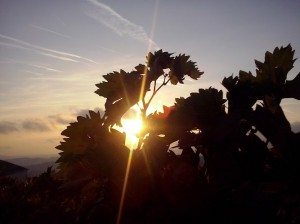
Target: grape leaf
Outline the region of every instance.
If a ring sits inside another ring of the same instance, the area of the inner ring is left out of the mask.
[[[262,62],[255,60],[255,63],[257,67],[256,73],[256,77],[258,81],[267,82],[272,82],[274,85],[279,86],[284,84],[286,80],[288,72],[293,68],[293,65],[296,60],[295,58],[294,60],[294,52],[295,52],[292,48],[290,44],[285,47],[281,47],[281,48],[276,47],[272,53],[268,51],[265,54],[265,60],[266,61]]]
[[[287,80],[284,87],[283,91],[284,93],[284,97],[287,98],[293,98],[299,100],[300,100],[300,74],[299,72],[293,80]]]
[[[61,151],[60,154],[60,158],[55,162],[59,163],[59,177],[70,179],[70,177],[76,178],[82,177],[82,175],[77,176],[78,172],[85,173],[85,175],[102,175],[107,176],[112,175],[114,169],[120,166],[116,164],[126,163],[128,156],[129,150],[125,145],[125,134],[114,129],[110,129],[104,125],[105,118],[100,116],[100,112],[89,111],[89,115],[86,115],[86,117],[78,116],[77,121],[70,124],[62,133],[65,137],[56,148]]]
[[[106,112],[105,116],[110,118],[106,120],[107,125],[113,125],[116,123],[120,123],[120,119],[126,111],[139,101],[140,94],[143,76],[141,73],[146,68],[142,69],[140,65],[137,70],[128,73],[122,70],[119,72],[114,72],[103,76],[106,81],[96,84],[98,88],[95,93],[106,98],[105,108]]]
[[[203,74],[205,73],[201,72],[200,72],[193,61],[189,60],[190,57],[184,54],[180,54],[180,55],[175,57],[173,61],[172,65],[170,68],[169,76],[172,84],[176,85],[178,82],[182,84],[184,80],[184,76],[187,75],[191,77],[193,79],[197,79]]]

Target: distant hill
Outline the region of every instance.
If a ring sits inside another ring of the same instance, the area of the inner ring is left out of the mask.
[[[24,166],[25,167],[40,164],[48,162],[55,162],[58,158],[58,156],[52,156],[50,157],[32,157],[34,158],[28,157],[22,157],[10,159],[6,159],[6,161],[16,164],[20,166]]]
[[[26,168],[9,162],[2,160],[0,160],[0,177],[7,176],[13,176],[22,178],[26,178],[27,176],[27,170]]]
[[[30,177],[37,176],[46,171],[48,167],[51,167],[56,168],[57,166],[57,164],[55,164],[55,161],[59,158],[55,156],[52,157],[46,158],[39,157],[35,158],[30,158],[24,157],[11,159],[7,160],[8,162],[16,164],[20,166],[22,166],[28,169],[28,176]]]
[[[38,176],[42,173],[44,172],[49,168],[47,167],[52,167],[54,170],[57,166],[57,164],[55,164],[55,160],[53,161],[51,161],[42,163],[29,166],[25,166],[28,170],[28,176],[31,177]]]

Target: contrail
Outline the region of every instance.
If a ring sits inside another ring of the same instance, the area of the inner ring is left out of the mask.
[[[39,53],[46,56],[52,57],[63,60],[75,62],[79,62],[73,59],[74,58],[79,59],[93,63],[98,64],[98,63],[88,58],[82,57],[78,55],[60,51],[55,50],[35,45],[29,43],[15,38],[0,34],[0,37],[4,39],[12,41],[21,45],[14,45],[17,46],[22,47],[27,49],[37,51],[37,50],[41,51]],[[30,47],[34,49],[27,48]],[[53,55],[53,54],[57,54],[58,55]],[[47,52],[49,53],[44,53]]]
[[[47,53],[43,51],[36,49],[22,46],[20,43],[16,44],[14,43],[10,43],[0,42],[0,45],[5,46],[12,47],[14,48],[28,50],[36,53],[42,55],[53,58],[65,61],[76,62],[80,62],[78,61],[68,57],[65,57],[53,54]],[[0,35],[1,37],[1,33]]]
[[[60,56],[53,54],[41,52],[40,54],[46,56],[62,60],[66,61],[75,62],[80,62],[78,61],[68,57]]]
[[[35,64],[37,63],[35,62],[28,62],[20,61],[12,59],[7,58],[5,61],[0,61],[0,63],[9,63],[20,64],[29,66],[42,69],[48,71],[53,72],[62,73],[63,71],[57,69],[51,68],[46,65]]]
[[[36,75],[37,76],[45,76],[47,75],[42,73],[36,72],[35,72],[27,70],[21,70],[21,72],[23,72]]]
[[[67,35],[51,30],[46,28],[31,24],[30,25],[31,27],[47,32],[54,34],[58,36],[63,37],[69,39],[71,39],[71,37]]]
[[[32,49],[27,48],[20,45],[17,45],[12,43],[0,42],[0,45],[10,47],[21,49],[30,50],[32,51]]]
[[[52,72],[56,72],[60,73],[63,71],[55,69],[48,67],[39,65],[31,64],[31,66],[38,68],[39,68]]]
[[[112,8],[105,4],[95,0],[86,0],[91,3],[95,6],[97,6],[98,11],[86,13],[88,14],[86,15],[112,30],[117,34],[120,36],[127,36],[131,38],[135,39],[143,43],[147,44],[151,42],[157,47],[158,47],[152,39],[148,37],[148,36],[146,32],[143,27],[132,22],[123,17],[115,11]]]

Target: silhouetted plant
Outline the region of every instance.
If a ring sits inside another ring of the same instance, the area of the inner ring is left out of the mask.
[[[300,99],[300,73],[292,80],[287,80],[287,76],[295,61],[293,48],[289,45],[266,52],[264,62],[255,61],[256,73],[240,71],[238,76],[225,77],[222,82],[227,91],[225,100],[222,91],[214,88],[200,89],[186,98],[176,98],[173,106],[163,106],[163,112],[147,113],[148,108],[158,91],[167,84],[183,84],[186,75],[196,80],[203,74],[186,55],[174,56],[167,52],[159,51],[148,54],[145,65],[138,64],[132,72],[113,72],[103,76],[105,80],[97,85],[96,94],[105,98],[105,113],[90,111],[86,117],[77,116],[77,121],[69,125],[62,133],[65,137],[57,148],[61,150],[58,171],[53,174],[49,172],[23,187],[5,180],[1,190],[6,193],[5,199],[6,203],[14,197],[9,193],[12,185],[24,190],[31,184],[33,190],[27,191],[26,206],[40,207],[41,214],[54,211],[61,215],[65,215],[65,222],[92,223],[96,222],[111,223],[118,221],[122,223],[192,223],[196,222],[213,223],[221,220],[226,223],[296,223],[300,216],[300,169],[299,165],[300,133],[294,133],[280,105],[283,98]],[[140,136],[140,142],[136,150],[130,150],[125,145],[125,134],[114,129],[115,124],[119,125],[123,115],[134,105],[138,105],[141,111],[144,127]],[[125,191],[124,207],[120,206],[122,195]],[[26,220],[39,221],[43,218],[27,218]],[[19,204],[15,201],[11,206]],[[48,203],[51,208],[44,206]],[[174,153],[175,148],[179,153]]]

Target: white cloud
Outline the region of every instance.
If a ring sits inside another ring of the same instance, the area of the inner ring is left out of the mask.
[[[113,31],[120,36],[127,36],[138,41],[151,46],[158,48],[158,47],[154,41],[149,38],[146,32],[143,27],[132,22],[123,17],[107,5],[96,0],[86,0],[95,6],[97,6],[96,10],[92,12],[92,11],[87,12],[87,16],[88,16],[93,19],[112,30]]]

